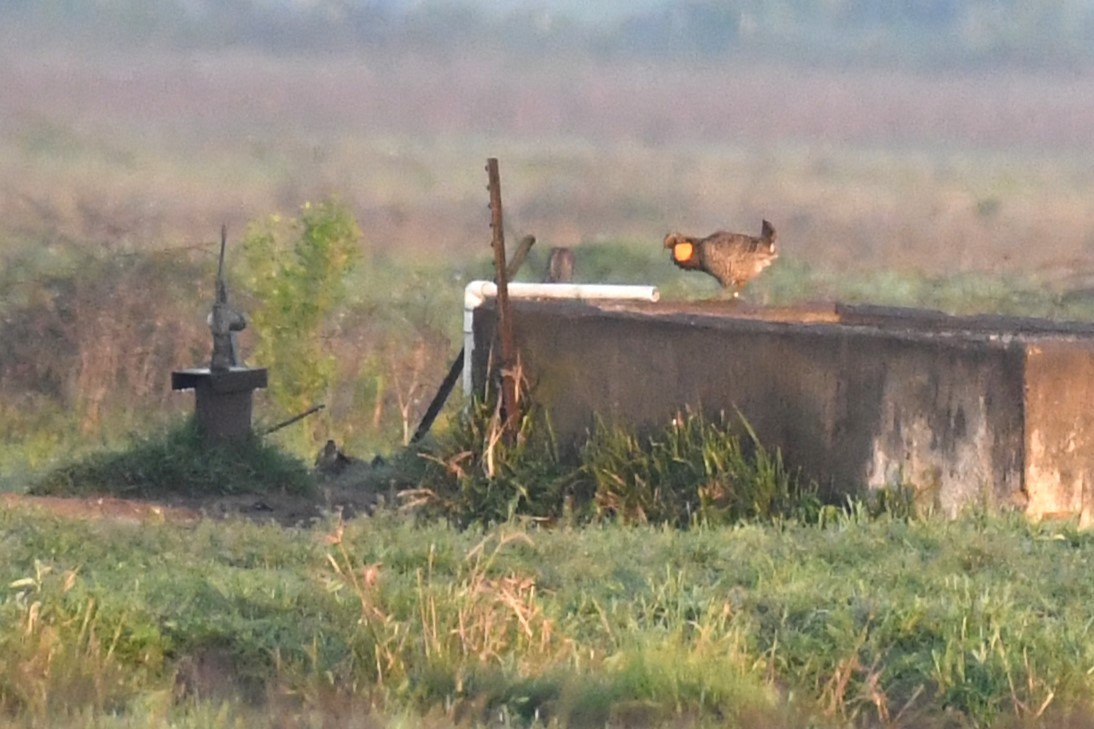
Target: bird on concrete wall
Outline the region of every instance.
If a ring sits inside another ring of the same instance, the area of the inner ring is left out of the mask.
[[[573,278],[575,261],[573,250],[563,247],[553,247],[550,253],[547,271],[544,278],[545,283],[570,283]]]
[[[775,229],[769,221],[763,219],[760,237],[720,231],[703,238],[697,238],[675,233],[668,234],[664,240],[664,248],[671,249],[673,263],[681,269],[703,271],[717,279],[724,289],[732,290],[734,298],[738,297],[741,288],[765,269],[778,257]]]

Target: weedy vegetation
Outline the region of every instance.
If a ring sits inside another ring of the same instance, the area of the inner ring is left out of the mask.
[[[974,513],[949,521],[919,513],[901,495],[824,507],[741,422],[685,413],[662,429],[640,436],[600,425],[573,457],[561,455],[542,413],[530,413],[513,439],[501,437],[495,408],[481,403],[454,420],[427,449],[405,452],[395,463],[407,488],[402,506],[348,522],[333,513],[317,524],[289,529],[242,520],[136,524],[60,518],[27,506],[0,509],[0,655],[0,709],[13,726],[404,726],[817,726],[1084,726],[1094,688],[1088,571],[1094,561],[1094,537],[1066,523],[1031,524],[1020,515]],[[252,480],[205,463],[164,478],[155,465],[167,457],[207,461],[188,426],[116,457],[63,471],[66,482],[93,485],[148,481],[147,495],[178,479],[233,487],[276,483],[282,465],[257,454],[248,459]]]
[[[412,480],[420,486],[403,493],[404,499],[427,515],[448,519],[461,526],[504,522],[515,518],[550,523],[614,522],[624,524],[670,524],[678,527],[733,524],[748,520],[817,519],[822,505],[813,486],[801,483],[783,463],[780,453],[766,450],[742,416],[735,425],[723,415],[711,420],[700,413],[682,413],[663,427],[640,435],[622,427],[598,422],[583,444],[558,444],[550,425],[549,414],[531,408],[511,438],[505,438],[497,403],[478,401],[468,408],[442,436],[416,453],[425,463]]]
[[[280,413],[296,414],[330,398],[338,361],[326,341],[337,332],[332,316],[346,297],[346,280],[360,256],[361,232],[353,215],[337,201],[327,201],[316,205],[304,204],[299,218],[285,220],[275,214],[263,224],[254,224],[242,243],[247,287],[254,305],[251,310],[252,325],[260,334],[254,357],[270,370],[269,397]],[[312,421],[292,429],[288,434],[297,436],[299,451],[313,450],[319,440]]]

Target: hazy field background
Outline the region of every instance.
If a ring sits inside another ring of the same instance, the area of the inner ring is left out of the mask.
[[[1047,71],[977,69],[925,74],[883,69],[805,69],[778,64],[778,60],[644,64],[631,59],[538,61],[492,54],[451,59],[375,57],[368,53],[286,58],[250,50],[186,51],[139,48],[113,51],[15,47],[4,60],[1,154],[9,171],[0,212],[5,236],[63,236],[105,246],[175,245],[209,239],[224,220],[236,231],[251,218],[337,193],[359,213],[369,247],[423,254],[480,254],[486,243],[482,163],[488,155],[500,158],[510,226],[537,234],[542,243],[573,246],[616,237],[656,246],[670,227],[702,232],[722,227],[752,230],[765,215],[777,223],[788,255],[816,265],[1024,270],[1085,254],[1091,243],[1089,139],[1094,137],[1094,77]]]
[[[838,298],[1022,313],[1025,299],[1009,298],[1016,286],[1043,296],[1027,313],[1082,317],[1061,303],[1087,294],[1094,230],[1092,146],[1094,135],[1094,6],[1089,2],[742,2],[550,3],[332,2],[66,2],[0,2],[0,275],[6,355],[0,356],[0,385],[6,409],[19,412],[4,437],[23,448],[29,432],[56,429],[25,415],[51,410],[76,421],[84,438],[115,422],[137,423],[144,412],[185,412],[190,399],[167,391],[168,370],[201,361],[208,346],[205,328],[218,227],[226,222],[231,242],[269,214],[293,215],[304,202],[337,197],[357,215],[365,257],[355,280],[355,301],[332,328],[331,345],[343,366],[325,431],[368,447],[396,440],[423,407],[455,351],[462,281],[490,274],[484,160],[499,157],[508,232],[536,234],[540,256],[552,245],[576,246],[579,279],[661,284],[667,297],[712,295],[712,283],[677,272],[662,256],[660,240],[672,228],[702,235],[717,228],[756,231],[763,216],[776,223],[783,248],[779,266],[749,291],[755,303]]]

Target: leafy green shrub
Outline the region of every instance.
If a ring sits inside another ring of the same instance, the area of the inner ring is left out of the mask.
[[[257,303],[250,317],[259,340],[254,358],[270,369],[269,396],[286,417],[297,414],[328,398],[336,365],[329,340],[334,328],[334,314],[346,297],[346,279],[359,258],[361,231],[352,213],[340,203],[328,201],[314,205],[305,203],[298,218],[285,220],[275,215],[263,224],[254,225],[242,244],[248,272],[247,287]],[[314,452],[318,440],[306,425],[280,436],[299,435],[293,446],[303,452]]]
[[[38,495],[71,495],[110,494],[121,497],[200,496],[279,492],[306,493],[314,487],[306,465],[255,437],[232,443],[212,445],[206,443],[195,421],[190,419],[158,434],[135,440],[128,449],[114,452],[100,452],[53,470],[32,486],[30,493]]]

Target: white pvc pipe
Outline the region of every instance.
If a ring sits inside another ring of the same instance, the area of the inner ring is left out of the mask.
[[[507,285],[509,298],[520,299],[612,300],[633,300],[655,302],[659,301],[659,290],[653,286],[630,285],[548,283],[528,283],[512,282]],[[473,325],[474,310],[483,304],[487,298],[497,297],[497,286],[493,281],[477,280],[466,285],[464,296],[464,346],[463,387],[466,395],[472,391],[471,372],[472,354],[474,347]]]

